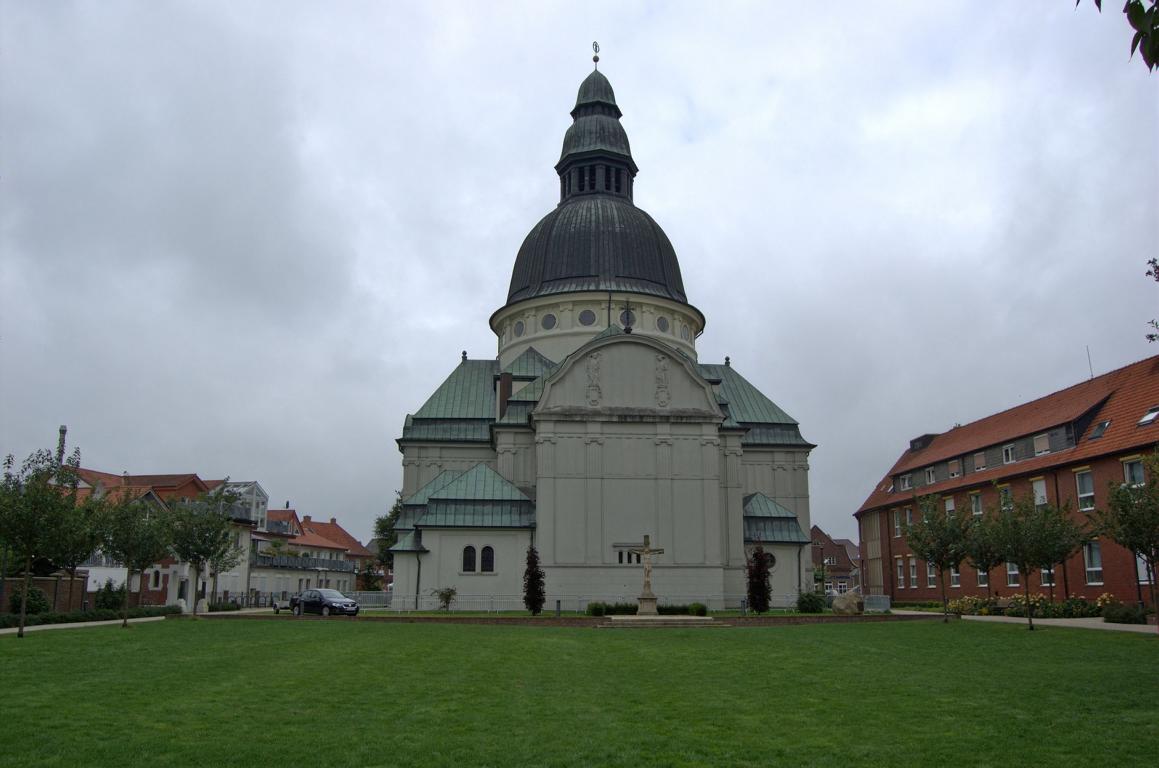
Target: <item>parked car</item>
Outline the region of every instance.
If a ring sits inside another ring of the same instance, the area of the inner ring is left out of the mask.
[[[337,590],[329,589],[309,589],[291,598],[291,609],[295,615],[301,615],[305,613],[317,613],[325,617],[333,614],[355,616],[359,613],[359,606],[357,602],[347,597]]]

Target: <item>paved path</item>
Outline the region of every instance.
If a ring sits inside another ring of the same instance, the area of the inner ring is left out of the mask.
[[[1158,634],[1155,625],[1141,625],[1108,623],[1099,617],[1089,618],[1035,618],[1033,623],[1037,626],[1078,628],[1111,631]],[[1021,624],[1026,625],[1026,617],[990,616],[982,616],[962,615],[961,620],[997,623]],[[932,612],[904,610],[892,610],[893,613],[906,615],[931,614]]]
[[[110,621],[77,622],[71,623],[49,624],[29,626],[25,627],[25,633],[43,630],[74,629],[107,626],[119,626],[123,621],[118,619]],[[136,618],[129,619],[129,623],[141,623],[165,620],[164,616]],[[0,635],[10,634],[14,635],[18,632],[18,628],[10,628],[0,629]]]

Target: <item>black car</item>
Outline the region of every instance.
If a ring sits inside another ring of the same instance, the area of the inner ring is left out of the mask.
[[[342,615],[357,616],[359,609],[358,603],[336,590],[330,589],[310,589],[303,592],[291,600],[291,605],[294,615],[301,615],[305,613],[315,613],[323,616],[336,615]]]

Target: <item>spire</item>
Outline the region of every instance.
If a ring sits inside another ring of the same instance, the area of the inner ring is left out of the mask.
[[[633,179],[638,170],[631,154],[628,138],[620,121],[622,114],[616,102],[614,91],[608,79],[596,68],[580,84],[575,104],[571,112],[573,123],[565,134],[560,160],[555,166],[560,178],[560,202],[581,194],[608,194],[632,200]],[[593,62],[598,66],[598,43],[593,43]]]

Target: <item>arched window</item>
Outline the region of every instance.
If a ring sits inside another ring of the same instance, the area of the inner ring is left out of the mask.
[[[482,550],[481,555],[481,572],[494,572],[494,553],[493,548],[489,546],[485,546]]]
[[[465,572],[474,572],[476,569],[476,549],[472,546],[466,546],[463,550],[463,557],[462,570]]]

